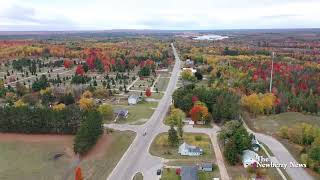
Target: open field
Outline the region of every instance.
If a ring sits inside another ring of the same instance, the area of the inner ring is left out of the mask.
[[[166,133],[162,133],[157,136],[154,140],[150,148],[150,152],[152,155],[162,157],[166,159],[174,159],[176,160],[181,159],[185,159],[192,160],[192,162],[196,162],[199,161],[204,160],[212,162],[214,161],[215,157],[213,150],[213,149],[210,138],[206,135],[205,134],[189,133],[184,133],[183,136],[183,140],[187,143],[191,145],[197,146],[203,149],[204,154],[198,157],[182,156],[178,153],[178,147],[171,147],[168,143],[168,134]],[[201,137],[201,140],[197,141],[195,139],[196,135],[197,136]],[[183,143],[183,141],[180,142]]]
[[[117,119],[117,123],[131,123],[138,122],[142,121],[145,122],[150,118],[158,104],[158,102],[142,102],[135,105],[116,105],[115,104],[114,109],[121,109],[119,108],[127,109],[129,112],[129,114],[127,118],[123,118]]]
[[[74,179],[74,177],[72,168],[77,159],[73,152],[73,136],[67,135],[36,135],[14,134],[4,134],[0,133],[0,179],[7,180],[21,180],[19,179],[32,180],[36,179],[43,180],[60,180],[69,176],[69,180]],[[89,179],[105,179],[117,163],[131,143],[134,138],[134,133],[129,131],[123,132],[115,131],[110,134],[106,134],[101,137],[97,143],[82,160],[79,165],[82,169],[83,175]],[[54,159],[55,154],[63,154],[61,157]]]
[[[275,135],[278,131],[281,126],[287,126],[289,127],[294,125],[298,123],[308,123],[314,125],[316,125],[320,127],[320,118],[319,116],[307,115],[301,113],[295,112],[286,112],[288,113],[283,113],[274,115],[266,116],[259,116],[256,118],[245,118],[249,126],[259,132],[262,132],[271,135]]]
[[[5,180],[19,180],[23,179],[28,180],[41,179],[52,180],[60,180],[64,176],[75,157],[74,156],[72,147],[73,143],[73,136],[49,135],[35,135],[13,134],[0,134],[0,179]],[[65,154],[59,158],[54,159],[54,155],[60,153]]]
[[[99,141],[107,141],[107,143],[102,142],[103,146],[98,147],[100,153],[96,153],[94,147],[90,152],[90,158],[86,158],[80,162],[79,166],[82,168],[82,172],[85,178],[85,179],[100,180],[105,180],[114,168],[132,142],[135,136],[135,133],[128,131],[122,131],[124,132],[117,131],[113,131],[112,133],[107,135],[106,137],[102,137]],[[75,179],[72,175],[69,179]],[[99,142],[98,142],[96,146],[99,146]]]
[[[156,83],[155,82],[154,91],[157,87],[158,89],[158,91],[165,91],[167,87],[168,83],[170,79],[171,78],[166,77],[162,77],[162,75],[161,75]]]

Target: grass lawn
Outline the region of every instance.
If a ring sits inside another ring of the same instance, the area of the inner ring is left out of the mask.
[[[214,178],[219,178],[220,176],[219,177],[219,172],[217,168],[217,166],[215,166],[216,169],[212,172],[207,172],[199,171],[198,174],[199,180],[210,180]]]
[[[56,141],[34,141],[32,140],[29,142],[11,139],[0,141],[0,179],[3,180],[22,180],[20,179],[29,180],[37,179],[42,180],[42,179],[49,180],[58,180],[62,179],[70,165],[72,161],[72,156],[73,152],[72,149],[68,149],[71,151],[70,156],[65,152],[67,148],[72,147],[73,139],[72,135],[71,136],[66,138],[61,139],[61,138]],[[54,161],[53,157],[57,153],[65,153],[65,155],[55,160]]]
[[[181,180],[181,178],[178,174],[177,176],[175,169],[165,168],[162,173],[161,178],[161,180]]]
[[[198,161],[205,160],[213,162],[215,157],[213,149],[211,142],[210,137],[204,134],[190,133],[184,133],[184,141],[189,144],[192,145],[197,146],[203,149],[204,154],[198,157],[182,156],[178,153],[178,147],[171,147],[168,143],[168,133],[160,133],[154,140],[150,148],[150,153],[155,156],[162,157],[166,159],[188,159],[193,161],[194,162]],[[201,137],[201,140],[197,141],[195,139],[196,135],[197,136]],[[180,142],[183,143],[183,141]]]
[[[320,117],[318,116],[306,115],[301,113],[295,112],[285,112],[287,113],[275,114],[277,115],[263,116],[259,116],[255,118],[245,118],[249,126],[257,131],[265,133],[271,135],[273,135],[278,132],[278,131],[280,127],[285,125],[289,127],[294,125],[297,123],[308,123],[314,125],[316,125],[320,127]]]
[[[151,96],[148,98],[158,99],[162,99],[162,98],[164,94],[165,93],[157,92],[159,93],[153,92]]]
[[[81,161],[80,166],[82,168],[82,172],[85,178],[85,179],[100,180],[105,180],[114,168],[132,142],[136,134],[130,131],[113,131],[110,136],[110,141],[106,146],[103,152],[104,152],[101,156],[83,160]],[[74,179],[74,176],[73,176],[68,178],[71,179],[69,180]]]
[[[116,105],[115,104],[114,109],[123,108],[128,110],[129,112],[129,114],[127,118],[121,118],[117,120],[117,123],[124,123],[145,122],[151,117],[154,111],[158,104],[158,102],[142,102],[136,105]]]
[[[138,172],[139,173],[136,173],[133,179],[134,180],[143,180],[143,176],[142,173]]]
[[[154,91],[157,87],[159,91],[165,91],[167,87],[170,80],[170,78],[164,78],[160,76],[160,77],[156,83],[154,89]]]

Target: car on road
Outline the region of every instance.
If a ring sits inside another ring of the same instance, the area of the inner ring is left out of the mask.
[[[158,169],[157,171],[157,175],[161,175],[161,169]]]

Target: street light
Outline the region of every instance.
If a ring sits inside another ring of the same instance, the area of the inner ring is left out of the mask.
[[[271,92],[272,91],[272,87],[273,75],[273,70],[274,58],[275,54],[276,53],[272,52],[272,63],[271,67],[272,65],[271,69],[271,73],[270,82],[269,91]]]

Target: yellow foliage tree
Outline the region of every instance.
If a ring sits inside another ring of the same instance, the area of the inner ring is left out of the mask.
[[[20,99],[14,103],[14,107],[23,107],[28,105],[22,101],[24,100]]]
[[[101,114],[102,114],[105,119],[109,119],[113,117],[113,110],[112,105],[108,104],[102,104],[104,105],[100,105],[98,109],[98,110],[100,113]]]
[[[88,91],[86,91],[82,94],[82,98],[87,98],[88,99],[92,98],[92,93],[91,92],[87,90]]]
[[[41,95],[47,94],[51,94],[52,92],[52,88],[49,87],[45,89],[41,89],[40,92]]]
[[[274,103],[276,99],[275,95],[272,93],[267,93],[263,95],[261,99],[261,101],[263,105],[265,111],[269,114],[272,109],[274,105]]]
[[[61,110],[65,109],[65,104],[61,103],[53,106],[53,110],[57,111],[61,111]]]
[[[274,105],[274,102],[276,98],[272,93],[261,94],[257,95],[258,94],[254,93],[248,96],[243,96],[241,99],[241,104],[249,109],[249,111],[255,114],[255,115],[258,114],[266,112],[269,113],[272,109]]]
[[[87,110],[92,108],[94,104],[93,100],[88,98],[81,98],[79,101],[79,105],[82,110]]]

